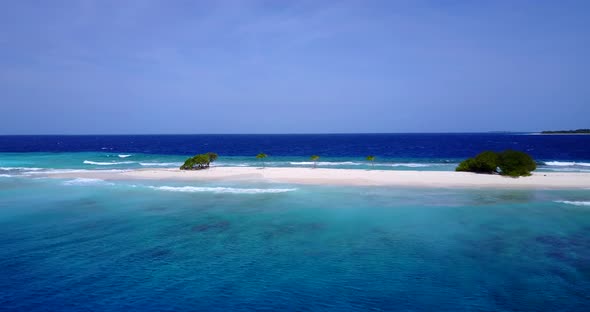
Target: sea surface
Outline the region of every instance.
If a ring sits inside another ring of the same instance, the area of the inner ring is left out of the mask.
[[[122,169],[179,167],[186,158],[199,153],[214,152],[219,154],[218,166],[261,166],[262,162],[254,157],[259,153],[269,154],[263,165],[271,167],[308,167],[314,165],[310,160],[310,155],[320,155],[318,167],[333,168],[395,170],[454,170],[460,161],[486,150],[501,151],[509,149],[521,150],[531,154],[537,161],[539,171],[563,171],[590,172],[590,135],[549,135],[494,133],[461,134],[338,134],[304,135],[172,135],[68,136],[0,136],[0,170],[27,171],[27,168],[58,169]],[[366,161],[368,155],[377,156],[373,163]]]
[[[210,151],[221,154],[217,165],[260,166],[252,156],[261,151],[270,155],[266,166],[309,166],[308,155],[321,154],[321,167],[368,169],[370,165],[363,158],[369,153],[377,156],[375,167],[392,170],[453,170],[458,161],[485,149],[500,150],[511,148],[529,151],[540,163],[541,171],[584,171],[590,169],[590,137],[490,134],[410,135],[142,136],[0,136],[0,311],[590,311],[590,190],[530,190],[319,186],[271,183],[235,182],[107,181],[96,179],[51,179],[39,174],[47,171],[118,170],[176,167],[188,155]]]

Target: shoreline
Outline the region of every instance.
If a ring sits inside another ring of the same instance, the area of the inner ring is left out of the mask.
[[[443,188],[448,187],[478,188],[515,189],[590,189],[590,173],[560,172],[537,172],[528,177],[515,178],[493,175],[448,171],[373,170],[310,168],[266,168],[244,167],[214,167],[205,170],[185,171],[177,169],[139,169],[121,172],[105,172],[97,171],[45,174],[50,178],[73,179],[80,178],[110,180],[148,180],[210,182],[215,181],[284,183],[295,184],[349,186],[383,186]]]

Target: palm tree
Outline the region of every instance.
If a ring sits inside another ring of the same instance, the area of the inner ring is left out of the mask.
[[[262,160],[263,166],[263,168],[265,168],[265,164],[264,159],[268,157],[268,155],[264,153],[258,153],[260,154],[256,155],[256,158]]]
[[[374,164],[375,156],[370,155],[366,157],[366,160],[371,162],[371,166],[374,167]]]
[[[319,160],[320,156],[316,155],[312,155],[310,158],[314,163],[313,169],[314,168],[318,167],[317,166],[317,160]]]

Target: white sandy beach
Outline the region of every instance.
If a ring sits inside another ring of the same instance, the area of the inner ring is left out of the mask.
[[[51,174],[47,177],[62,178],[87,178],[109,180],[132,180],[136,179],[149,180],[193,181],[241,181],[324,185],[379,186],[437,187],[513,188],[538,189],[590,189],[590,173],[550,172],[538,172],[528,177],[513,178],[496,175],[490,175],[461,172],[439,171],[409,171],[338,169],[284,168],[226,167],[214,167],[206,170],[192,171],[182,171],[178,169],[142,169],[119,172],[106,171],[102,172],[100,170],[68,173]]]

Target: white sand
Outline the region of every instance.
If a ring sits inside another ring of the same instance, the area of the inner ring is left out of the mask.
[[[123,172],[107,172],[93,171],[53,174],[47,176],[58,178],[88,178],[108,180],[132,180],[136,179],[155,180],[200,181],[242,181],[332,185],[352,185],[435,187],[515,188],[528,188],[551,189],[556,188],[579,189],[590,189],[590,173],[550,172],[551,173],[538,172],[528,177],[513,178],[496,175],[489,175],[459,172],[437,171],[406,171],[384,170],[335,169],[285,168],[220,167],[216,167],[205,170],[195,171],[183,171],[176,169],[142,169]]]

